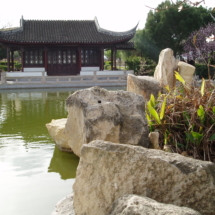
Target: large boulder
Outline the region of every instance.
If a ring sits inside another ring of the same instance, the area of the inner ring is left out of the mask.
[[[211,162],[206,162],[185,157],[178,154],[165,152],[160,150],[151,149],[147,149],[143,147],[120,144],[115,144],[99,140],[95,140],[88,144],[84,144],[81,151],[81,156],[76,176],[75,182],[73,186],[74,194],[74,207],[76,215],[92,215],[96,214],[103,215],[110,213],[113,202],[120,197],[126,194],[134,194],[144,196],[155,200],[161,203],[164,203],[191,208],[205,215],[210,215],[214,214],[215,208],[215,165]]]
[[[156,97],[158,96],[159,91],[163,90],[162,89],[159,83],[155,78],[148,76],[137,76],[130,74],[128,74],[127,81],[127,91],[135,93],[139,95],[141,95],[147,100],[151,99],[150,98],[151,93],[152,94]]]
[[[111,211],[110,215],[201,215],[200,213],[189,208],[185,207],[181,207],[169,204],[166,204],[160,203],[156,201],[146,197],[134,195],[124,195],[124,196],[116,200],[113,205]]]
[[[68,113],[68,119],[65,128],[66,135],[70,137],[69,145],[76,155],[80,156],[80,150],[83,144],[91,142],[93,140],[102,140],[125,144],[138,145],[148,147],[149,142],[148,139],[148,127],[145,115],[145,103],[143,97],[130,92],[122,91],[111,91],[98,87],[94,87],[77,91],[69,97],[66,102]]]
[[[180,74],[183,78],[188,86],[192,84],[194,72],[195,72],[195,67],[187,63],[180,61],[178,63],[178,70]]]
[[[172,89],[175,85],[176,80],[175,82],[174,70],[178,69],[177,68],[177,62],[178,62],[175,58],[173,54],[173,50],[169,48],[165,48],[167,49],[162,50],[159,56],[159,60],[158,65],[157,65],[155,70],[154,77],[160,83],[162,87],[164,86],[168,86]]]
[[[62,118],[64,119],[60,119],[54,120],[54,119],[49,123],[46,124],[46,126],[48,130],[49,134],[51,137],[55,142],[58,147],[61,151],[68,151],[68,152],[72,151],[71,148],[68,143],[69,143],[71,137],[66,134],[64,130],[65,130],[65,125],[67,121],[67,118]]]

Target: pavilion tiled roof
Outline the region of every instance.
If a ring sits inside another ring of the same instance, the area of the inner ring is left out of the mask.
[[[75,20],[73,21],[69,20],[65,21],[55,20],[25,20],[21,19],[21,24],[20,28],[9,30],[0,31],[0,42],[6,42],[36,44],[40,43],[45,44],[58,43],[63,44],[67,43],[72,44],[104,44],[113,43],[126,42],[130,40],[134,35],[136,31],[137,26],[130,30],[125,32],[115,32],[104,29],[100,27],[96,18],[93,20]]]
[[[130,41],[124,43],[120,43],[116,44],[116,48],[119,49],[123,50],[124,49],[134,49],[134,42]]]

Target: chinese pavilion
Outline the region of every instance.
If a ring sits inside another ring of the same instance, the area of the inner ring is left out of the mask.
[[[8,30],[7,29],[0,31],[0,44],[7,49],[8,72],[12,69],[14,71],[13,55],[15,50],[20,52],[23,66],[22,71],[46,71],[48,75],[78,75],[83,70],[91,69],[100,70],[104,70],[104,50],[108,49],[112,50],[111,53],[112,70],[116,69],[116,50],[125,50],[134,49],[134,44],[129,41],[135,34],[137,25],[131,30],[124,32],[115,32],[100,28],[96,16],[94,20],[70,20],[66,21],[54,20],[24,20],[22,16],[20,23],[20,27]]]

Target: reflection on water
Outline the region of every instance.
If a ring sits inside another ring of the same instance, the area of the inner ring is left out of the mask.
[[[55,172],[60,174],[61,178],[61,179],[65,180],[71,178],[75,178],[75,174],[79,159],[78,158],[75,154],[72,154],[67,152],[63,152],[59,150],[57,146],[55,146],[54,152],[48,170],[48,172]],[[62,160],[66,161],[67,162],[62,162]]]
[[[0,94],[0,191],[1,203],[0,214],[7,215],[48,215],[52,212],[56,203],[62,198],[71,192],[72,185],[74,181],[76,169],[78,163],[78,159],[74,154],[59,151],[52,140],[51,140],[45,125],[53,119],[66,118],[67,114],[65,106],[65,100],[73,91],[64,89],[62,90],[53,90],[9,91],[1,91]]]
[[[1,134],[12,134],[22,136],[23,140],[27,143],[31,143],[35,141],[35,139],[38,144],[38,140],[46,143],[48,135],[45,126],[45,124],[51,121],[51,119],[63,118],[67,117],[67,113],[65,107],[65,100],[72,92],[49,92],[45,91],[39,92],[20,92],[11,92],[7,93],[5,92],[1,93],[0,103],[1,105],[0,124]]]

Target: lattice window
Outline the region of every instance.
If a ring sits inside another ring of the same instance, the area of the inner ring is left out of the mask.
[[[67,49],[62,49],[62,50],[60,49],[56,50],[52,49],[54,50],[49,50],[48,53],[48,64],[62,64],[69,65],[76,64],[76,52],[75,50]]]
[[[58,64],[61,64],[62,62],[62,55],[60,50],[58,50],[57,54],[58,53],[57,57],[58,59],[57,58]]]
[[[82,65],[91,66],[97,66],[99,63],[99,51],[94,49],[89,49],[85,50],[82,50],[81,53],[81,59]]]
[[[39,49],[33,49],[29,50],[26,50],[25,53],[25,66],[39,66],[43,65],[43,51]]]
[[[73,50],[72,53],[71,57],[72,55],[72,63],[75,64],[76,64],[76,51]]]
[[[71,62],[71,51],[69,49],[67,52],[67,63],[70,64],[71,64],[72,60]]]

